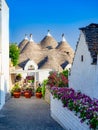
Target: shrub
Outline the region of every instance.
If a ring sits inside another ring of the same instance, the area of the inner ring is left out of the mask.
[[[67,70],[63,70],[65,71],[61,72],[64,76],[68,78],[69,71]]]
[[[39,86],[36,90],[36,94],[38,91],[38,93],[42,92],[42,87]]]
[[[52,88],[53,86],[60,87],[68,87],[68,79],[65,75],[64,77],[64,74],[55,72],[50,72],[50,76],[49,74],[47,85],[51,86],[49,87]]]
[[[11,91],[11,95],[13,95],[14,92],[20,92],[21,90],[21,89],[18,83],[17,83],[12,87]]]
[[[42,95],[44,98],[45,95],[46,87],[48,80],[47,79],[43,81],[42,84]]]
[[[9,47],[10,52],[9,53],[9,57],[10,57],[13,64],[15,67],[18,63],[20,51],[17,45],[16,44],[15,42],[14,44],[10,44],[10,49]]]

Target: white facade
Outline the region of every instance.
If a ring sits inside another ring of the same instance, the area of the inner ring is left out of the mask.
[[[37,74],[36,72],[36,80],[38,80],[41,84],[43,81],[43,80],[47,79],[49,75],[49,73],[53,70],[49,69],[44,69],[40,70]]]
[[[42,81],[48,78],[49,74],[52,70],[53,69],[39,69],[35,70],[14,70],[10,71],[10,74],[22,74],[22,76],[25,80],[26,76],[32,76],[33,75],[35,80],[35,84],[37,81],[41,83],[44,82]]]
[[[85,40],[85,36],[83,32],[81,31],[80,39],[79,40],[79,44],[78,42],[77,47],[73,63],[71,70],[71,75],[69,77],[69,86],[75,89],[76,90],[80,90],[81,92],[86,94],[92,98],[97,98],[98,100],[98,65],[91,64],[92,62],[92,58],[90,54],[90,50],[89,52],[88,47]],[[97,61],[98,63],[98,60]]]
[[[0,12],[0,88],[1,86],[0,91],[0,108],[4,105],[5,101],[5,96],[6,94],[9,90],[9,9],[5,1],[6,0],[0,0],[1,9]]]
[[[24,68],[24,70],[37,70],[38,68],[37,64],[32,60],[29,60],[26,64]]]

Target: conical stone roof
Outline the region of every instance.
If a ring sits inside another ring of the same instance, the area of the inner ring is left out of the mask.
[[[69,45],[64,37],[64,34],[62,34],[62,40],[58,45],[56,48],[57,49],[60,51],[64,52],[69,55],[73,57],[74,56],[74,52],[70,45]]]
[[[48,48],[41,47],[40,48],[41,44],[37,44],[31,39],[25,46],[22,51],[19,58],[19,64],[27,60],[28,58],[32,60],[38,65],[39,69],[46,69],[44,68],[50,69],[48,68],[53,69],[57,71],[61,71],[63,70],[62,65],[63,64],[66,62],[71,63],[72,63],[74,55],[74,51],[73,50],[70,46],[66,41],[66,40],[63,39],[57,47],[52,49]],[[49,33],[48,36],[45,36],[51,38],[51,36]]]
[[[25,34],[25,38],[20,42],[18,46],[20,50],[20,53],[22,51],[25,46],[29,41],[27,37],[27,34]]]
[[[21,41],[18,46],[20,50],[21,53],[23,49],[29,41],[30,40],[25,39]]]
[[[63,70],[61,66],[60,66],[55,58],[53,59],[55,60],[50,59],[52,58],[47,56],[45,59],[46,59],[42,65],[42,66],[39,67],[39,69],[47,69],[45,68],[56,70],[54,71],[59,71],[57,70],[62,71]]]
[[[40,50],[40,46],[38,45],[36,45],[38,44],[32,41],[29,41],[25,46],[22,51],[22,53],[25,52],[26,53],[30,53],[28,52],[33,51]]]
[[[53,38],[49,32],[49,31],[48,29],[48,34],[41,40],[40,44],[42,48],[47,48],[51,49],[52,48],[56,48],[57,44],[58,45],[57,41]]]

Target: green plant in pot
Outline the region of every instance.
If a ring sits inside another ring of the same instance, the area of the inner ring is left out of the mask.
[[[27,98],[31,98],[31,97],[33,94],[33,88],[31,87],[27,87],[24,92],[24,96]]]
[[[21,94],[21,89],[18,83],[14,85],[11,90],[11,95],[15,97],[15,98],[19,98]]]
[[[42,87],[38,86],[40,87],[37,87],[36,92],[36,96],[37,98],[41,98],[42,96]]]

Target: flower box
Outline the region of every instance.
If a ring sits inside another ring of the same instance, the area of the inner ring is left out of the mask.
[[[76,116],[75,116],[74,112],[73,112],[69,110],[65,107],[63,107],[63,105],[61,101],[61,100],[56,99],[55,97],[55,100],[51,94],[51,99],[50,106],[51,114],[52,118],[58,122],[62,127],[68,130],[90,130],[89,126],[85,123],[86,122],[81,123],[79,118]]]

